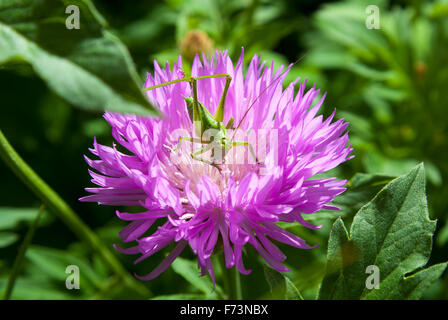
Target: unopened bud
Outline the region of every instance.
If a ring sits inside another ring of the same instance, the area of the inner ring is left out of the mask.
[[[421,61],[417,61],[419,62],[415,63],[415,72],[419,80],[423,80],[426,74],[427,69],[427,65],[423,62]]]
[[[192,60],[196,54],[204,53],[206,54],[211,52],[213,46],[213,42],[206,33],[200,30],[191,30],[186,33],[180,44],[180,48],[182,53],[182,56],[188,59]]]

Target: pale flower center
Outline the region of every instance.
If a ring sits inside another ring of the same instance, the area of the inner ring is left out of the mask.
[[[198,155],[196,159],[191,158],[193,143],[196,151],[203,147],[198,143],[194,143],[188,141],[183,141],[182,146],[179,150],[175,150],[177,143],[172,144],[172,146],[165,146],[171,161],[162,162],[162,167],[166,175],[172,184],[182,192],[187,180],[190,180],[190,187],[193,192],[197,193],[196,185],[201,177],[204,175],[208,176],[219,188],[222,196],[227,189],[231,176],[237,184],[250,172],[258,172],[260,164],[256,164],[254,160],[248,161],[249,151],[246,146],[238,146],[230,148],[225,156],[222,164],[210,164],[212,152],[211,150]]]

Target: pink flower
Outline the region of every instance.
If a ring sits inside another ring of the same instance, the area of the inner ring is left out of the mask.
[[[276,225],[278,221],[291,222],[296,221],[311,229],[320,228],[305,221],[303,215],[312,214],[321,209],[338,209],[327,204],[345,190],[345,180],[327,179],[313,179],[314,175],[330,170],[350,158],[351,148],[348,144],[347,123],[342,119],[331,123],[334,113],[326,120],[316,114],[323,102],[324,96],[312,107],[319,93],[315,88],[305,91],[305,83],[299,84],[298,93],[294,95],[296,81],[283,90],[282,83],[286,75],[282,67],[274,73],[274,67],[261,64],[259,56],[254,56],[244,78],[242,53],[235,67],[226,52],[217,52],[211,59],[195,57],[192,69],[192,76],[228,73],[232,78],[225,102],[224,125],[234,116],[234,124],[246,134],[264,132],[267,137],[274,136],[274,140],[265,139],[265,157],[258,162],[252,161],[247,147],[232,147],[220,166],[193,159],[185,149],[195,144],[183,140],[181,152],[175,151],[179,136],[173,133],[182,129],[192,132],[192,124],[183,98],[192,95],[189,83],[182,82],[147,91],[147,98],[166,115],[163,119],[106,112],[105,118],[111,126],[114,139],[131,154],[124,154],[115,148],[101,145],[95,140],[92,152],[99,160],[85,159],[96,172],[89,171],[97,187],[85,189],[92,194],[79,200],[114,206],[141,206],[142,213],[117,212],[118,218],[130,222],[118,235],[126,242],[136,242],[135,246],[125,249],[115,247],[121,252],[128,254],[141,254],[136,263],[154,254],[174,242],[174,248],[158,267],[145,276],[136,276],[143,280],[153,279],[165,270],[188,245],[196,255],[203,275],[208,272],[214,280],[211,258],[219,240],[222,244],[227,269],[235,266],[242,273],[249,274],[243,263],[242,249],[246,245],[252,245],[273,269],[283,272],[289,271],[282,263],[286,257],[273,242],[282,242],[300,249],[312,249],[304,240]],[[224,88],[225,78],[198,79],[198,99],[214,114]],[[163,70],[155,62],[155,75],[148,74],[145,88],[183,77],[181,57],[171,70],[168,63]],[[151,227],[158,218],[164,223],[156,229]],[[213,159],[204,153],[203,158]]]

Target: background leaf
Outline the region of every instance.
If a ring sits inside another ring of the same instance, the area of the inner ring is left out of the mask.
[[[106,110],[122,112],[145,114],[157,114],[156,110],[151,106],[141,91],[142,84],[128,51],[121,41],[106,29],[106,22],[90,1],[71,1],[70,5],[79,5],[82,29],[67,29],[64,22],[68,16],[65,12],[66,5],[64,1],[19,1],[15,2],[2,0],[0,4],[0,64],[15,64],[25,62],[29,63],[37,74],[60,96],[77,107],[98,112]]]
[[[423,165],[418,165],[407,174],[399,177],[391,182],[378,193],[373,200],[359,210],[353,221],[349,238],[341,219],[336,220],[329,239],[327,272],[321,287],[319,298],[326,299],[413,299],[420,298],[431,283],[438,278],[446,267],[446,264],[437,265],[419,272],[412,276],[407,275],[428,263],[431,250],[432,238],[435,228],[435,222],[430,220],[428,214],[425,191],[425,174]],[[365,287],[366,273],[366,267],[374,264],[380,269],[380,288],[370,290]]]
[[[63,299],[69,299],[73,298],[68,292],[67,290],[64,291],[57,287],[53,285],[49,285],[48,281],[43,280],[29,279],[18,279],[15,284],[11,299],[20,299],[35,300],[52,299],[56,300]],[[0,279],[0,293],[2,296],[7,284],[8,279]]]
[[[0,248],[6,247],[14,243],[18,240],[19,236],[15,233],[9,232],[0,232]]]
[[[173,270],[180,275],[192,285],[197,289],[201,291],[205,294],[208,295],[212,294],[213,290],[214,290],[212,282],[208,276],[200,276],[200,274],[196,263],[179,257],[173,262],[172,266]],[[221,293],[222,291],[220,287],[216,284],[215,289],[216,293]]]
[[[22,208],[4,207],[0,207],[0,230],[12,229],[12,228],[16,227],[19,223],[23,221],[28,223],[32,221],[36,218],[38,210],[35,208]]]
[[[26,256],[32,263],[33,269],[36,268],[51,278],[65,283],[65,281],[68,275],[66,271],[67,266],[72,265],[78,266],[80,270],[80,276],[83,281],[83,285],[87,286],[91,285],[99,286],[104,279],[95,272],[90,265],[90,263],[81,258],[67,252],[33,245],[27,251]]]
[[[274,299],[297,300],[303,300],[303,298],[299,291],[294,284],[288,277],[277,271],[265,265],[264,264],[264,269],[265,277],[270,287],[272,296]]]

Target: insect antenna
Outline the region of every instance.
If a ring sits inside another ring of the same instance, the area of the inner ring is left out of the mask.
[[[264,93],[264,92],[277,82],[290,68],[302,60],[308,53],[309,52],[305,52],[302,56],[297,59],[294,63],[290,64],[286,70],[282,72],[269,84],[264,88],[261,92],[249,106],[246,110],[243,116],[240,120],[237,126],[234,130],[231,141],[233,141],[236,133],[239,128],[251,109],[257,101]]]

